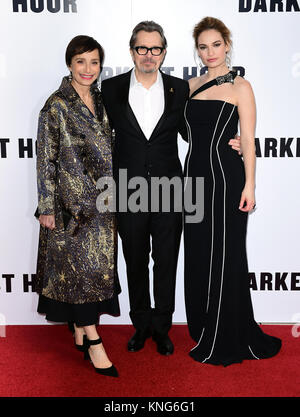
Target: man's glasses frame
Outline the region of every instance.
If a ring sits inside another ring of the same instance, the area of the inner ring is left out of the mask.
[[[148,48],[149,47],[143,46],[137,46],[133,48],[137,53],[139,55],[147,55],[149,51],[150,51],[153,56],[160,56],[164,50],[166,48],[156,46]]]

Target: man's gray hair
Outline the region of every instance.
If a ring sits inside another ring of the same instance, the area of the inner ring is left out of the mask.
[[[162,47],[165,48],[167,47],[167,41],[163,30],[161,26],[153,21],[143,21],[138,24],[135,27],[132,32],[132,36],[131,36],[129,44],[131,49],[132,49],[136,46],[135,44],[138,32],[140,31],[153,32],[157,31],[160,35],[162,40]]]

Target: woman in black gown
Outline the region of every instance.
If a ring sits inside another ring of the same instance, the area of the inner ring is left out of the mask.
[[[248,212],[255,208],[255,144],[254,140],[255,122],[255,101],[250,83],[228,69],[227,62],[231,47],[230,32],[220,20],[207,17],[194,27],[194,38],[197,52],[203,64],[208,67],[208,73],[190,80],[191,95],[185,110],[185,115],[190,145],[185,164],[185,177],[193,180],[197,177],[204,177],[204,217],[201,223],[189,223],[187,216],[184,227],[185,261],[185,295],[187,319],[190,335],[197,344],[190,352],[190,356],[199,362],[225,365],[240,362],[244,359],[259,359],[271,357],[280,350],[281,341],[274,337],[264,334],[254,319],[250,294],[246,250],[246,235]],[[239,122],[243,160],[227,143],[237,132]]]

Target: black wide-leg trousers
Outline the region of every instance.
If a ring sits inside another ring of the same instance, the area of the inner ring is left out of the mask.
[[[172,324],[172,315],[174,311],[175,297],[175,285],[177,264],[182,228],[182,212],[142,212],[134,213],[130,212],[122,213],[118,212],[118,231],[122,241],[123,252],[126,264],[130,307],[130,317],[135,328],[139,330],[144,330],[151,326],[153,331],[162,334],[167,334]],[[150,252],[153,260],[153,288],[154,308],[151,308],[151,301],[149,283],[149,268]]]

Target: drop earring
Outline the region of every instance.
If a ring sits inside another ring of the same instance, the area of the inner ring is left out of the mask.
[[[226,65],[229,69],[229,70],[233,69],[231,67],[231,58],[230,51],[228,51],[227,53],[226,51],[226,56],[225,61]]]
[[[194,60],[196,64],[199,69],[199,72],[201,76],[201,72],[204,66],[201,59],[198,54],[196,50],[194,50]]]
[[[102,80],[101,79],[101,75],[100,75],[97,81],[97,87],[99,90],[100,92],[101,90],[101,84]]]
[[[68,77],[69,82],[71,82],[73,78],[71,70],[70,73]]]

